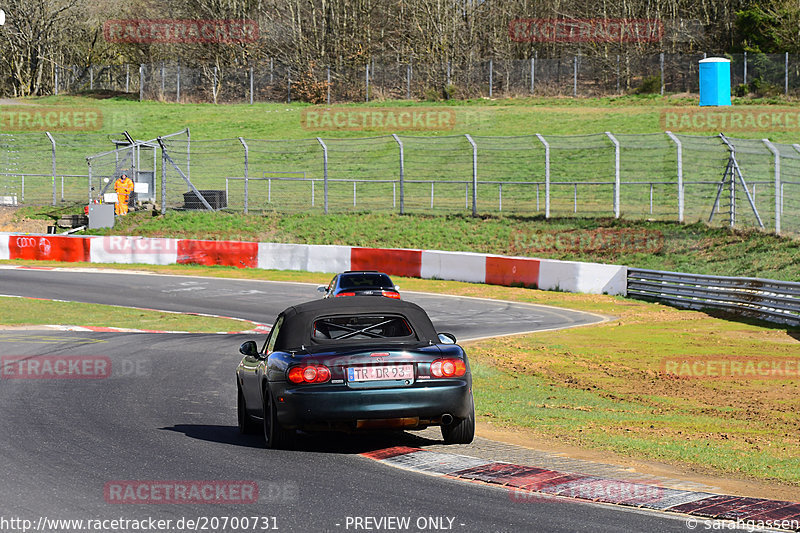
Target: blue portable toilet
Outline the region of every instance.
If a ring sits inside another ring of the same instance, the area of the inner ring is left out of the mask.
[[[704,59],[699,61],[700,106],[731,106],[731,93],[730,60],[725,58],[721,58],[713,57]]]

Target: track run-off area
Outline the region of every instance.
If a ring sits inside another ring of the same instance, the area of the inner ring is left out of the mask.
[[[121,531],[141,529],[172,531],[296,531],[300,532],[403,531],[525,532],[530,531],[687,531],[686,516],[640,508],[600,504],[544,494],[522,499],[515,489],[463,476],[426,475],[421,468],[406,468],[398,459],[389,467],[383,450],[420,444],[414,433],[363,435],[301,435],[296,450],[267,450],[259,437],[239,435],[236,425],[236,390],[234,376],[240,342],[258,337],[254,334],[231,335],[0,330],[0,354],[5,357],[93,361],[94,366],[83,379],[0,379],[0,455],[4,463],[0,531],[44,530],[51,531]],[[313,284],[115,272],[88,269],[0,268],[0,294],[227,316],[268,324],[287,306],[320,297]],[[472,298],[404,292],[403,297],[426,308],[438,330],[453,333],[460,341],[591,324],[605,320],[601,316],[558,308]],[[59,525],[50,520],[83,520]]]

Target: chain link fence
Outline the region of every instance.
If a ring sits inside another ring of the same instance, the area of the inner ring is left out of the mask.
[[[777,232],[800,233],[800,145],[719,136],[692,136],[668,132],[651,134],[531,135],[509,137],[469,135],[434,136],[388,135],[364,138],[279,140],[248,139],[194,140],[188,130],[140,142],[127,136],[32,134],[0,135],[0,195],[5,203],[54,205],[97,199],[122,172],[128,173],[138,185],[136,200],[154,203],[161,209],[227,209],[248,212],[318,212],[483,213],[554,217],[604,217],[691,222],[708,221],[716,225],[758,227]],[[100,145],[117,149],[97,151]]]
[[[307,101],[315,103],[328,103],[402,99],[433,100],[461,98],[526,96],[602,96],[633,92],[656,93],[697,93],[699,89],[698,62],[708,54],[676,54],[540,57],[535,54],[530,59],[473,61],[433,64],[417,63],[411,58],[377,58],[358,66],[324,66],[309,64],[299,70],[275,58],[253,66],[226,67],[211,65],[152,64],[77,67],[73,66],[54,68],[54,94],[106,90],[138,94],[140,99],[185,102],[276,102]],[[796,95],[800,92],[800,54],[725,54],[730,60],[733,93],[741,97],[751,93],[763,96]]]

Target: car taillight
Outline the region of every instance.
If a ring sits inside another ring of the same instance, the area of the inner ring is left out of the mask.
[[[382,295],[385,297],[400,299],[400,297],[399,293],[392,291],[382,291]]]
[[[445,377],[462,377],[466,372],[466,365],[463,359],[439,359],[431,363],[430,371],[431,375],[438,378]]]
[[[355,292],[342,292],[335,295],[336,297],[347,296],[355,296]]]
[[[328,367],[321,365],[301,365],[299,366],[295,366],[289,369],[288,376],[289,381],[296,384],[305,383],[320,383],[327,382],[330,378],[331,375]]]

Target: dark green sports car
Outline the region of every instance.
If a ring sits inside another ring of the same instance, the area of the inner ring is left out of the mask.
[[[329,430],[352,431],[375,429],[419,429],[434,425],[439,426],[446,443],[470,443],[474,436],[474,412],[470,366],[466,354],[451,334],[437,334],[425,310],[412,303],[395,299],[354,296],[349,298],[323,299],[289,307],[278,316],[260,351],[255,341],[246,341],[240,348],[243,358],[236,371],[239,427],[242,433],[263,432],[268,448],[290,448],[296,430]]]

